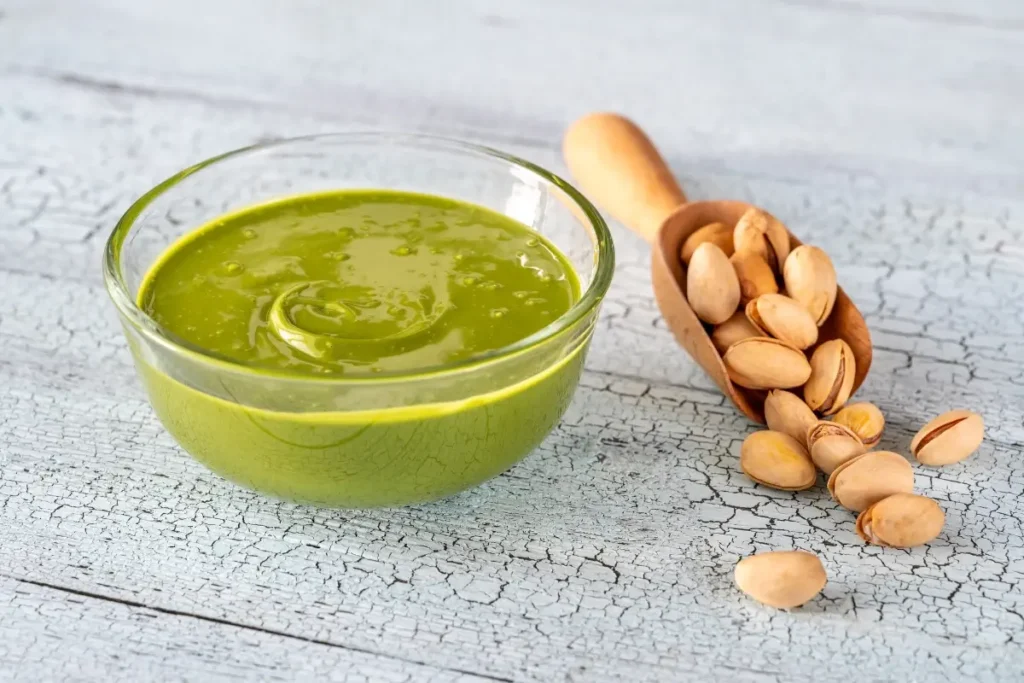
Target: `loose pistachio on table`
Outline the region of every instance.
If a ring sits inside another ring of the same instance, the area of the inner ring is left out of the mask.
[[[797,607],[811,600],[822,591],[827,582],[827,575],[819,557],[809,552],[796,550],[759,553],[742,559],[735,567],[734,579],[738,588],[753,599],[775,608],[786,609]]]
[[[783,266],[783,276],[787,295],[797,301],[807,309],[819,327],[827,320],[834,306],[837,294],[837,276],[833,265],[827,254],[817,246],[801,245],[791,251]]]
[[[680,251],[680,258],[684,264],[689,265],[694,252],[700,244],[707,242],[717,245],[728,258],[734,254],[733,237],[733,228],[721,222],[714,222],[697,229],[684,241]]]
[[[831,475],[836,468],[848,461],[864,453],[868,450],[855,433],[846,426],[832,422],[824,421],[819,421],[809,429],[806,439],[811,458],[815,465],[827,475]]]
[[[729,319],[715,327],[711,335],[712,342],[718,350],[720,354],[724,354],[734,343],[747,338],[763,336],[765,334],[753,325],[742,311],[736,311]]]
[[[811,366],[802,351],[780,340],[767,337],[753,337],[738,341],[728,348],[723,357],[724,364],[731,380],[740,386],[750,389],[760,390],[798,387],[805,384],[811,375]]]
[[[942,530],[945,520],[944,513],[935,501],[927,497],[910,493],[898,493],[879,500],[862,511],[856,522],[856,530],[859,536],[868,543],[883,546],[906,548],[922,545],[934,540]]]
[[[799,349],[805,349],[813,345],[818,340],[818,328],[806,309],[790,297],[775,293],[765,293],[748,302],[745,309],[747,318],[755,325],[765,331],[766,335],[786,342]]]
[[[764,413],[769,430],[781,432],[790,436],[806,446],[808,432],[817,422],[817,418],[803,400],[791,392],[777,389],[770,392],[764,401]]]
[[[810,408],[822,414],[829,415],[839,411],[850,397],[856,373],[855,360],[852,349],[843,339],[834,339],[819,345],[814,351],[810,360],[811,373],[804,387],[804,398]]]
[[[838,466],[829,477],[827,484],[828,491],[839,504],[853,511],[861,511],[878,501],[896,493],[911,493],[913,489],[913,470],[909,462],[898,454],[886,451],[873,451],[855,457]]]
[[[923,464],[933,466],[947,465],[961,461],[977,450],[984,437],[984,424],[981,416],[968,410],[953,410],[938,416],[925,425],[915,436],[911,444],[911,450],[916,459]]]
[[[803,490],[813,486],[817,478],[817,473],[803,444],[785,434],[768,430],[762,430],[749,435],[742,444],[740,455],[740,466],[743,472],[756,482],[781,490]]]
[[[745,212],[736,223],[733,235],[735,252],[751,252],[759,255],[775,271],[780,270],[790,253],[790,241],[788,231],[782,223],[768,213],[753,207]]]
[[[714,325],[725,322],[736,310],[740,300],[740,289],[739,282],[732,264],[721,248],[710,242],[705,242],[698,245],[691,258],[687,272],[687,298],[695,314],[703,321]]]
[[[865,446],[871,448],[878,444],[881,439],[884,430],[885,422],[883,414],[874,404],[866,402],[861,402],[847,405],[833,416],[833,421],[850,429],[857,435]]]
[[[771,268],[761,255],[751,251],[741,251],[733,254],[730,258],[738,277],[741,291],[741,306],[765,293],[778,293],[778,285],[773,272]]]

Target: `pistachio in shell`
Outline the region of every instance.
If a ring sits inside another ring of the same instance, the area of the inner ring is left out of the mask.
[[[806,309],[788,296],[775,293],[765,293],[749,302],[744,310],[751,322],[771,336],[784,341],[799,349],[806,349],[814,344],[818,337],[818,328]]]
[[[944,512],[935,501],[927,497],[911,493],[899,493],[887,497],[871,505],[861,512],[856,521],[856,530],[859,536],[868,543],[889,547],[908,548],[923,545],[935,539],[942,530],[945,520]]]
[[[743,312],[737,310],[729,319],[715,327],[711,335],[711,339],[720,354],[724,354],[731,345],[745,338],[764,336],[763,332],[755,327],[747,318]]]
[[[756,482],[781,490],[803,490],[813,486],[817,477],[816,471],[802,443],[784,433],[768,430],[762,430],[749,435],[742,444],[740,455],[740,467],[745,474]]]
[[[744,304],[765,294],[778,292],[778,285],[773,272],[771,268],[761,255],[750,251],[735,252],[730,258],[738,277],[741,291],[741,304]]]
[[[815,465],[827,475],[831,475],[834,470],[845,462],[865,453],[867,449],[854,432],[847,427],[833,422],[819,421],[809,429],[806,438],[810,456]]]
[[[770,392],[764,401],[764,412],[768,428],[773,431],[785,433],[806,446],[808,432],[817,422],[817,418],[800,397],[788,391],[776,389]]]
[[[750,389],[770,389],[799,387],[807,381],[811,373],[811,367],[802,351],[783,341],[767,337],[751,337],[737,342],[730,346],[722,358],[731,380],[740,386]]]
[[[806,308],[819,327],[827,320],[834,306],[838,289],[836,273],[831,260],[825,252],[816,246],[800,245],[790,253],[783,266],[783,276],[787,294]]]
[[[976,413],[966,410],[953,410],[938,416],[925,425],[915,436],[911,444],[911,450],[916,459],[923,464],[931,466],[940,466],[960,462],[978,449],[984,437],[984,425],[982,417]]]
[[[734,253],[733,238],[733,229],[721,222],[714,222],[697,229],[684,241],[680,251],[680,257],[683,263],[688,265],[697,247],[702,243],[709,242],[717,245],[727,257]]]
[[[840,424],[852,430],[866,447],[871,448],[878,444],[884,431],[885,421],[883,414],[874,404],[867,402],[860,402],[846,405],[834,415],[833,420],[836,424]]]
[[[737,309],[740,299],[740,291],[739,282],[734,269],[725,253],[715,243],[703,242],[695,249],[687,270],[687,298],[692,309],[702,321],[715,325],[725,322]]]
[[[809,407],[822,414],[829,415],[839,411],[850,397],[856,373],[856,361],[851,347],[842,339],[835,339],[823,343],[815,349],[810,359],[811,373],[804,387],[804,398]]]
[[[780,609],[789,609],[807,603],[822,591],[828,579],[825,570],[818,556],[806,551],[793,550],[760,553],[742,559],[735,567],[734,580],[740,590],[758,602]]]
[[[737,221],[733,235],[735,252],[752,252],[761,256],[766,263],[776,272],[782,267],[790,253],[790,240],[788,231],[782,223],[766,212],[755,207],[751,207]]]
[[[853,511],[861,511],[878,501],[897,493],[911,493],[913,489],[913,470],[909,462],[898,454],[886,451],[874,451],[860,455],[838,466],[829,477],[827,487],[833,498],[841,505]]]

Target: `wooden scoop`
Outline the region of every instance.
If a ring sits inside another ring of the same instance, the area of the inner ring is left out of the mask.
[[[659,153],[645,133],[630,120],[616,114],[598,113],[586,116],[572,124],[565,135],[563,150],[568,167],[584,192],[617,219],[652,244],[652,282],[659,308],[676,339],[745,415],[756,422],[764,423],[763,405],[765,393],[742,388],[732,382],[707,330],[687,302],[685,270],[679,255],[683,243],[690,234],[709,223],[720,222],[732,226],[751,205],[737,201],[711,201],[689,202]],[[870,335],[862,315],[840,287],[833,310],[819,331],[818,343],[841,337],[849,344],[857,361],[853,392],[861,385],[869,370],[872,358]],[[790,233],[792,248],[802,243]]]

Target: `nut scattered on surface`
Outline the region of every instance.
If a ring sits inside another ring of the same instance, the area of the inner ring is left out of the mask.
[[[810,552],[794,550],[760,553],[743,559],[735,566],[734,579],[738,588],[756,601],[780,609],[787,609],[799,606],[811,600],[823,590],[827,581],[825,569],[817,556]]]
[[[819,327],[827,320],[834,306],[838,289],[836,273],[833,265],[827,254],[820,248],[802,244],[790,253],[783,266],[783,275],[787,294],[807,309]]]
[[[740,289],[735,270],[725,253],[717,246],[709,242],[704,242],[698,246],[694,252],[687,270],[687,290],[686,295],[692,309],[702,321],[712,324],[724,323],[736,310],[740,300]]]
[[[909,462],[898,454],[886,451],[873,451],[856,457],[843,463],[834,470],[828,480],[827,487],[833,498],[841,505],[853,511],[861,511],[883,498],[899,493],[911,493],[913,489],[913,470]]]
[[[811,374],[804,387],[804,398],[809,407],[822,414],[830,415],[840,410],[851,395],[856,372],[854,355],[849,345],[843,339],[835,339],[825,342],[816,348],[810,360]]]
[[[798,387],[806,383],[811,374],[811,367],[802,351],[780,340],[764,337],[754,337],[739,341],[730,346],[723,357],[723,361],[732,381],[741,386],[751,389],[769,389]]]
[[[767,425],[770,430],[787,434],[802,444],[806,445],[808,432],[817,422],[817,418],[811,410],[801,398],[791,392],[782,390],[773,390],[768,395],[764,404],[764,411]]]
[[[866,541],[875,545],[906,548],[922,545],[934,540],[942,530],[945,520],[944,512],[935,501],[927,497],[910,493],[899,493],[887,497],[866,508],[857,518],[856,529],[859,536]]]
[[[724,354],[730,346],[743,339],[764,336],[763,331],[757,329],[747,318],[743,312],[737,311],[726,321],[715,327],[711,335],[712,341],[720,354]]]
[[[786,342],[799,349],[806,349],[814,344],[818,337],[818,328],[806,309],[790,297],[780,294],[766,293],[749,302],[745,310],[747,316],[753,324],[762,329],[769,335]]]
[[[681,248],[680,257],[683,263],[688,265],[696,248],[702,243],[710,242],[718,246],[726,256],[732,256],[734,252],[733,241],[733,228],[721,222],[715,222],[704,226],[693,232],[684,242]]]
[[[745,212],[736,223],[733,235],[735,252],[752,252],[761,256],[774,271],[779,271],[790,253],[790,241],[788,232],[784,225],[765,211],[752,207]]]
[[[858,436],[864,445],[870,448],[878,444],[881,439],[884,430],[885,422],[883,414],[874,404],[866,402],[845,405],[833,418],[834,422],[850,429]]]
[[[781,490],[802,490],[813,486],[817,477],[816,471],[802,443],[784,433],[764,430],[749,435],[742,443],[740,457],[740,466],[743,472],[756,482]]]
[[[815,465],[827,475],[831,475],[834,470],[845,462],[865,453],[867,449],[855,433],[847,427],[833,422],[819,421],[809,429],[806,439],[811,458]]]
[[[730,258],[738,277],[741,291],[741,305],[759,297],[764,294],[777,293],[779,288],[771,268],[761,255],[750,251],[735,252]]]
[[[923,464],[933,466],[947,465],[961,461],[976,451],[984,439],[984,424],[981,416],[968,410],[953,410],[938,416],[925,425],[915,436],[911,444],[911,450],[916,459]]]

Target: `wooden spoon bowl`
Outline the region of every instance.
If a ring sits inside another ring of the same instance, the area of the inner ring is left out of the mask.
[[[683,192],[649,138],[632,121],[614,114],[592,114],[577,121],[567,131],[564,142],[564,154],[570,170],[585,193],[632,230],[652,243],[652,282],[659,309],[678,342],[743,413],[756,422],[765,423],[763,408],[765,392],[746,389],[733,383],[706,327],[693,311],[687,300],[685,268],[679,256],[682,244],[690,234],[709,223],[720,222],[733,226],[752,205],[743,202],[723,200],[688,203]],[[846,294],[839,287],[833,311],[819,330],[818,344],[837,338],[845,340],[854,352],[856,371],[853,391],[857,390],[867,376],[872,361],[872,348],[869,331],[862,315]],[[791,248],[799,246],[802,242],[790,232]]]

